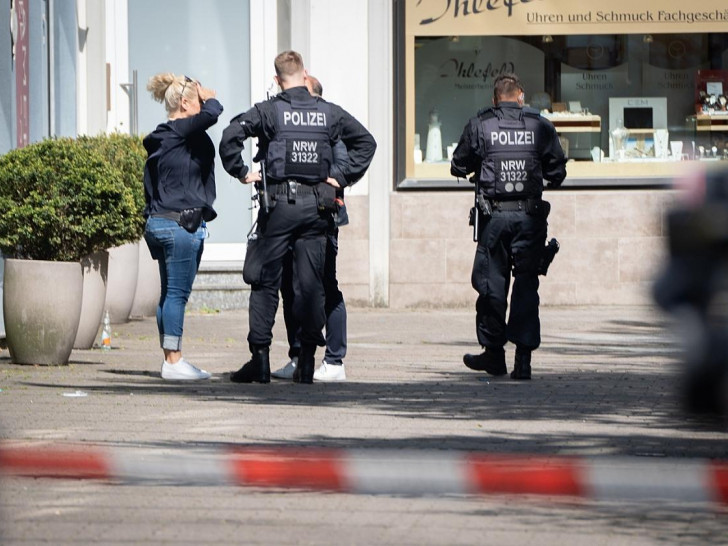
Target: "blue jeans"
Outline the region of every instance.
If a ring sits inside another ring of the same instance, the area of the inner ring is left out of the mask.
[[[178,225],[176,221],[167,218],[149,217],[147,222],[144,236],[153,258],[158,261],[161,281],[161,295],[156,315],[162,350],[180,351],[182,338],[185,307],[189,297],[202,255],[206,230],[204,224],[194,233],[190,233]]]

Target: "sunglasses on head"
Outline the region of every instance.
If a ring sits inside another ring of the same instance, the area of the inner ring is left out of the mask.
[[[181,94],[181,99],[184,95],[184,93],[186,89],[187,84],[189,83],[193,83],[195,81],[189,77],[185,75],[184,78],[185,78],[185,82],[182,89]]]

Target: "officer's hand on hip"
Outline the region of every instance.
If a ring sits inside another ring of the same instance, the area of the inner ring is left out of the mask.
[[[250,172],[243,178],[239,178],[239,181],[244,184],[248,184],[258,182],[262,180],[261,176],[260,171],[256,171],[258,172]]]
[[[340,184],[337,181],[337,180],[331,177],[329,177],[324,181],[328,184],[336,188],[341,188]]]

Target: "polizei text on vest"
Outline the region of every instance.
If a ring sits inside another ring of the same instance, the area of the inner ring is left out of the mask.
[[[532,145],[535,141],[535,133],[532,131],[492,131],[490,135],[491,144],[510,145]]]
[[[326,126],[326,114],[322,112],[312,111],[287,111],[283,113],[284,125],[305,126]]]

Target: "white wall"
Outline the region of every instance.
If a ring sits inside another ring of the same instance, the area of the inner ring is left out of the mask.
[[[318,78],[324,86],[324,98],[339,105],[367,126],[369,116],[368,93],[369,89],[368,70],[368,2],[359,0],[307,0],[310,4],[310,28],[309,35],[310,43],[307,48],[308,54],[304,59],[308,72]],[[368,190],[368,177],[366,176],[349,190],[353,194],[366,194]],[[292,36],[296,37],[295,22],[292,26]],[[292,46],[295,50],[298,46],[292,42]]]
[[[128,29],[128,11],[127,0],[105,0],[105,34],[106,40],[105,61],[110,67],[109,80],[110,108],[106,118],[106,132],[128,132],[130,120],[129,109],[129,97],[120,84],[130,83],[129,70]]]
[[[106,24],[105,3],[85,0],[76,0],[77,9],[79,41],[77,81],[77,134],[95,135],[106,132],[107,118],[106,46]]]
[[[307,51],[307,70],[322,81],[325,98],[341,106],[360,121],[371,131],[378,143],[377,152],[367,175],[346,193],[351,196],[368,195],[368,206],[361,210],[368,211],[368,217],[359,219],[350,214],[352,224],[360,221],[368,229],[368,260],[363,259],[362,251],[354,256],[355,263],[340,264],[357,276],[364,274],[369,280],[368,302],[373,305],[389,306],[390,242],[390,196],[392,192],[393,154],[392,138],[393,132],[393,66],[392,3],[388,0],[299,0],[310,7],[310,15],[307,21],[309,32],[297,31],[292,23],[292,39],[302,35],[309,43],[297,45],[292,41],[292,48]],[[352,255],[345,252],[340,257],[345,260]],[[344,229],[357,230],[356,224]],[[299,16],[301,22],[307,18]]]
[[[368,202],[364,204],[357,200],[355,212],[366,217],[351,216],[352,225],[344,229],[353,234],[358,253],[343,252],[339,263],[359,280],[369,279],[368,302],[374,305],[388,305],[389,269],[390,197],[393,185],[393,45],[392,18],[393,6],[391,0],[295,0],[272,2],[261,0],[251,0],[251,26],[259,29],[260,42],[253,41],[251,51],[252,83],[259,88],[278,51],[271,51],[271,42],[279,50],[282,44],[301,53],[309,73],[321,79],[326,99],[337,104],[359,120],[371,131],[378,143],[378,150],[367,175],[345,193],[352,197],[365,197]],[[360,287],[357,298],[364,295]],[[354,263],[340,263],[351,259]]]

